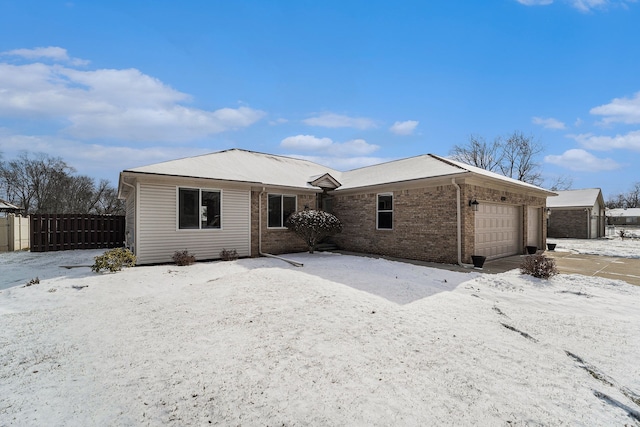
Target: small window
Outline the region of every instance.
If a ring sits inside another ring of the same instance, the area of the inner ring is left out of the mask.
[[[377,197],[377,229],[393,229],[393,194],[379,194]]]
[[[296,196],[269,194],[268,197],[268,228],[283,228],[287,219],[290,215],[296,211]]]
[[[179,229],[217,229],[221,228],[221,191],[215,191],[185,188],[180,188],[178,202]]]

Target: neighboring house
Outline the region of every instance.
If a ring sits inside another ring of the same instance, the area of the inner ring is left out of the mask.
[[[170,262],[175,251],[186,249],[200,259],[218,259],[222,249],[236,250],[240,256],[258,256],[263,253],[279,254],[306,250],[305,244],[284,226],[289,214],[307,208],[321,208],[335,214],[343,223],[343,232],[332,239],[342,250],[445,263],[470,263],[472,255],[483,255],[490,259],[523,253],[526,245],[545,246],[546,226],[543,214],[547,197],[555,193],[481,169],[433,155],[424,155],[344,172],[303,160],[236,149],[165,162],[122,171],[119,180],[119,197],[125,200],[127,245],[136,253],[139,264]]]
[[[640,227],[640,208],[618,208],[614,209],[609,209],[606,215],[609,225],[622,226],[631,226]]]
[[[558,195],[547,198],[548,218],[547,236],[554,238],[572,238],[587,239],[603,237],[605,233],[605,206],[602,191],[598,188],[587,189],[556,191]]]
[[[8,213],[12,213],[16,214],[19,213],[22,209],[17,206],[16,206],[1,199],[0,200],[0,213],[2,213],[5,217]]]

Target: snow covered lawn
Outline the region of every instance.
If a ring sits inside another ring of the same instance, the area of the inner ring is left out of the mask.
[[[619,281],[565,274],[544,282],[513,271],[498,275],[460,273],[383,260],[332,254],[294,254],[287,256],[305,264],[300,268],[269,258],[195,264],[184,268],[170,265],[132,268],[113,274],[93,274],[89,268],[61,269],[58,265],[91,264],[99,251],[77,251],[43,254],[13,253],[0,255],[0,281],[22,280],[19,285],[0,292],[0,425],[472,425],[632,425],[640,423],[640,288]],[[21,285],[38,276],[41,283],[26,287]]]

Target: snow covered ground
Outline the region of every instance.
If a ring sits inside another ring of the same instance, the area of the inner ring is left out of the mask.
[[[623,257],[628,258],[640,258],[640,232],[636,231],[635,234],[629,233],[634,238],[627,238],[623,239],[616,236],[597,239],[562,239],[548,238],[546,243],[557,243],[556,251],[567,251],[576,253]]]
[[[324,253],[287,255],[305,265],[301,269],[270,258],[194,264],[183,268],[171,265],[129,268],[114,274],[94,274],[87,267],[64,269],[59,265],[90,265],[99,251],[74,251],[43,254],[17,253],[0,254],[0,283],[18,285],[0,291],[0,425],[15,425],[407,425],[640,425],[640,288],[622,282],[577,275],[561,275],[546,281],[520,275],[516,270],[502,274],[460,273],[385,260]],[[582,251],[564,239],[558,239],[559,249]],[[41,283],[23,286],[37,276]],[[601,248],[616,242],[602,240]]]

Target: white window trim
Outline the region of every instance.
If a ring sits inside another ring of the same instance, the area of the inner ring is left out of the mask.
[[[224,203],[223,190],[221,189],[186,186],[176,186],[176,231],[181,232],[217,232],[223,230],[224,225],[223,204]],[[202,191],[215,192],[220,192],[220,228],[202,228],[202,220],[197,221],[199,228],[180,228],[180,189],[199,190],[199,199],[198,204],[201,210],[202,206]]]
[[[295,205],[294,212],[298,211],[297,210],[297,195],[293,194],[271,193],[267,193],[266,212],[267,216],[266,221],[267,225],[267,229],[276,230],[285,230],[287,229],[284,223],[286,219],[282,217],[281,218],[282,225],[277,227],[273,227],[269,226],[269,196],[280,196],[280,200],[281,202],[280,206],[281,210],[281,215],[284,211],[284,197],[293,197],[295,200]]]
[[[376,230],[387,231],[393,231],[394,219],[393,221],[394,215],[394,209],[395,205],[394,196],[393,192],[387,192],[383,193],[378,193],[376,196]],[[379,228],[379,212],[391,212],[392,216],[391,227],[389,228]],[[379,210],[379,196],[391,196],[392,204],[392,209],[388,210]]]

